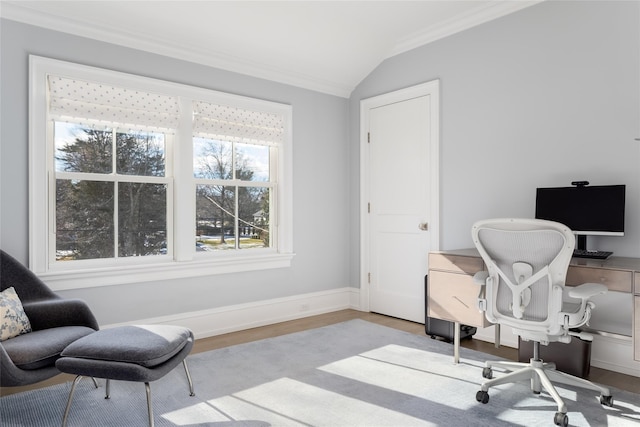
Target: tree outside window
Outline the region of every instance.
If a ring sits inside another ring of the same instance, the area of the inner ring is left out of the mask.
[[[56,157],[56,260],[74,260],[104,258],[136,256],[157,255],[166,252],[167,220],[167,183],[143,182],[150,177],[165,177],[164,135],[159,133],[120,131],[109,129],[97,130],[73,123],[55,122]]]
[[[266,146],[198,137],[194,139],[194,175],[198,180],[196,187],[196,234],[201,250],[220,250],[261,248],[270,247],[269,230],[269,208],[270,200],[269,165],[270,147]]]

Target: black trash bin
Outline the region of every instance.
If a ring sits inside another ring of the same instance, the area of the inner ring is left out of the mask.
[[[557,370],[572,375],[583,378],[587,378],[590,372],[591,342],[573,336],[571,342],[567,344],[558,342],[553,342],[548,345],[540,345],[540,352],[539,357],[545,362],[555,362]],[[520,362],[528,362],[533,356],[533,342],[529,341],[524,341],[519,337],[519,342],[518,357]]]

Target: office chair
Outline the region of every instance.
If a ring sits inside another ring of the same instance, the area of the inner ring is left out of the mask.
[[[565,287],[565,278],[575,245],[575,237],[569,228],[557,222],[529,219],[490,219],[477,222],[472,226],[472,238],[488,270],[476,273],[473,280],[482,286],[478,300],[479,307],[492,323],[511,327],[523,340],[533,341],[533,356],[529,363],[507,362],[486,362],[482,375],[487,378],[476,395],[477,401],[486,404],[489,400],[489,388],[502,384],[526,380],[530,380],[532,392],[539,394],[543,387],[556,402],[558,409],[554,417],[554,424],[562,426],[568,426],[567,408],[551,381],[600,392],[600,404],[613,406],[613,400],[609,389],[585,380],[556,370],[554,363],[545,362],[539,358],[540,345],[547,345],[551,342],[570,343],[572,335],[588,340],[593,338],[586,333],[572,331],[588,323],[594,304],[589,298],[606,292],[607,288],[601,284],[589,283],[574,287]],[[511,372],[493,379],[493,367],[503,368]]]

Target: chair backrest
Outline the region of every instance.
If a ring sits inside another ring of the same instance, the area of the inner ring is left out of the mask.
[[[4,251],[0,249],[0,292],[13,286],[20,299],[24,302],[37,300],[59,298],[50,288],[31,271],[10,255]]]
[[[489,276],[486,285],[485,295],[486,303],[486,315],[489,321],[513,327],[516,333],[524,338],[544,342],[556,340],[549,337],[565,335],[559,316],[562,310],[564,285],[567,271],[575,245],[575,237],[569,228],[560,223],[542,220],[505,218],[484,220],[475,223],[472,228],[473,241],[485,263]]]

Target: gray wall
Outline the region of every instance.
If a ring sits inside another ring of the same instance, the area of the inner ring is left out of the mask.
[[[169,281],[67,291],[62,294],[87,299],[103,325],[343,287],[359,285],[359,104],[362,99],[439,78],[441,82],[441,249],[471,246],[469,231],[474,220],[492,216],[533,216],[535,187],[567,185],[573,180],[586,179],[595,184],[627,184],[627,236],[591,239],[599,248],[613,250],[617,255],[640,256],[640,144],[633,139],[640,136],[640,2],[559,2],[540,4],[383,61],[356,89],[348,100],[5,20],[0,27],[0,246],[26,263],[28,251],[28,153],[28,121],[27,110],[28,54],[34,54],[294,105],[294,249],[296,253],[292,268]]]
[[[553,2],[539,4],[386,60],[361,82],[350,98],[350,181],[352,194],[359,193],[359,107],[362,99],[436,79],[441,82],[441,151],[440,164],[441,194],[441,249],[471,247],[470,228],[475,220],[497,216],[533,217],[536,186],[568,186],[573,180],[587,180],[594,184],[627,184],[626,233],[624,237],[588,238],[598,249],[611,250],[621,256],[640,256],[640,142],[634,141],[640,134],[640,2]],[[351,282],[358,283],[359,238],[358,226],[351,227]],[[352,197],[351,224],[358,224],[358,201]]]
[[[349,202],[347,145],[348,131],[348,100],[199,65],[2,19],[0,29],[1,50],[0,79],[1,98],[0,108],[0,246],[26,264],[28,256],[28,55],[32,54],[130,73],[293,105],[293,125],[294,251],[296,255],[290,268],[158,282],[63,291],[63,296],[84,298],[92,308],[101,324],[116,323],[320,291],[349,286],[348,206]]]

